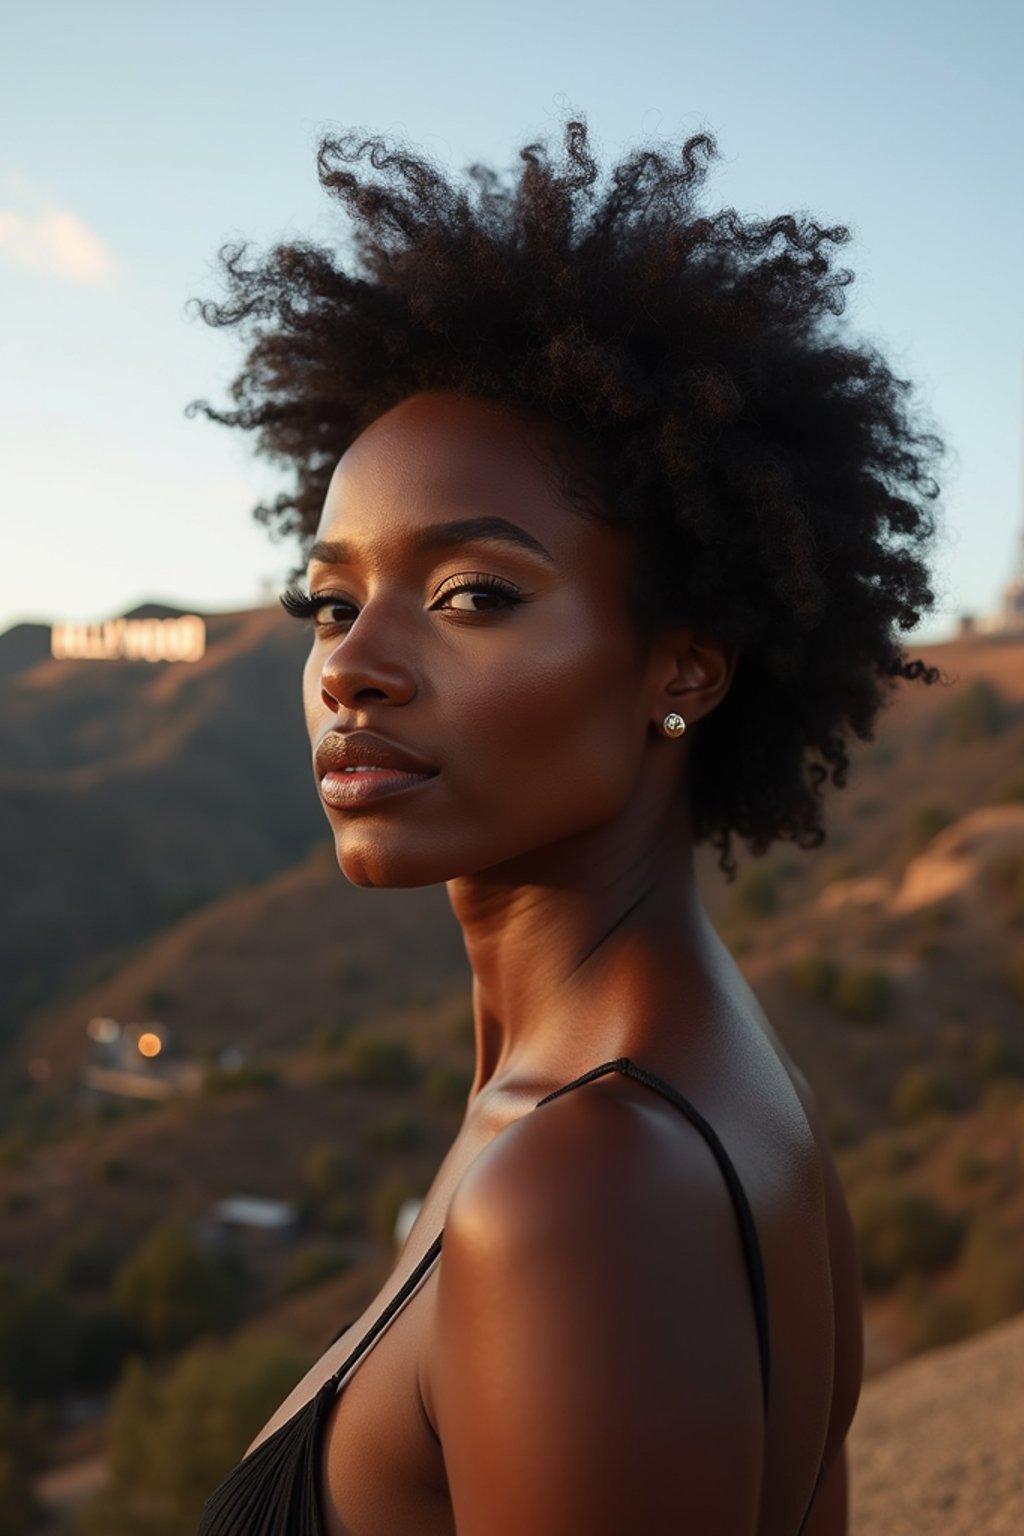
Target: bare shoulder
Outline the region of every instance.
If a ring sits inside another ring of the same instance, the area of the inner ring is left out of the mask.
[[[430,1396],[435,1428],[442,1442],[457,1528],[468,1536],[564,1530],[674,1532],[689,1519],[740,1533],[756,1530],[763,1438],[763,1402],[757,1334],[742,1247],[731,1201],[706,1142],[681,1116],[663,1113],[641,1087],[612,1074],[556,1098],[502,1132],[468,1170],[450,1202],[437,1288]]]

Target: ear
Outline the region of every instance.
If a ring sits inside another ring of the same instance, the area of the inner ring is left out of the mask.
[[[739,645],[728,644],[688,627],[678,627],[666,632],[654,645],[652,657],[652,715],[658,727],[669,711],[678,712],[689,725],[711,712],[722,701],[731,684],[739,654]]]

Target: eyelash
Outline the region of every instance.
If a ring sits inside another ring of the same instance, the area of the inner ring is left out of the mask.
[[[337,627],[330,625],[317,625],[314,619],[319,608],[332,604],[336,606],[353,606],[344,599],[329,593],[307,593],[295,586],[290,586],[278,597],[281,605],[289,615],[301,620],[314,620],[313,628],[319,630]],[[507,600],[506,606],[512,607],[522,600],[518,590],[500,578],[483,573],[470,580],[446,589],[439,596],[446,597],[465,591],[487,590],[497,592]],[[453,610],[467,617],[479,616],[463,610]],[[479,610],[480,615],[498,610]]]

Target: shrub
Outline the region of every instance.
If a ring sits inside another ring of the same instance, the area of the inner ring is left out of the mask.
[[[973,1063],[975,1070],[984,1081],[1006,1078],[1018,1078],[1024,1076],[1024,1053],[1013,1041],[996,1029],[987,1029],[975,1046]]]
[[[358,1231],[362,1224],[362,1214],[358,1202],[349,1196],[335,1196],[326,1202],[320,1212],[320,1225],[327,1231],[335,1235],[348,1236]]]
[[[910,1347],[913,1354],[958,1341],[968,1336],[974,1330],[973,1315],[970,1299],[959,1291],[936,1293],[916,1274],[910,1274],[901,1285],[900,1295],[911,1321]]]
[[[912,852],[919,852],[941,831],[952,824],[956,818],[948,808],[942,805],[931,803],[926,803],[916,808],[912,814],[909,826],[909,841]]]
[[[857,1132],[855,1124],[849,1117],[837,1112],[826,1114],[825,1119],[826,1132],[831,1146],[835,1150],[848,1149],[856,1144]]]
[[[875,967],[863,966],[849,968],[843,971],[837,979],[832,995],[832,1001],[837,1010],[846,1017],[866,1021],[874,1021],[884,1016],[891,1008],[894,992],[893,983],[888,973]]]
[[[370,1223],[373,1236],[380,1245],[388,1249],[394,1248],[394,1231],[399,1209],[405,1200],[417,1198],[421,1192],[409,1177],[400,1173],[390,1173],[379,1180],[372,1191],[370,1203]]]
[[[335,1195],[352,1192],[358,1177],[358,1168],[354,1159],[335,1143],[319,1143],[310,1149],[303,1163],[303,1180],[306,1188],[316,1199],[323,1200]]]
[[[780,903],[777,874],[769,870],[754,868],[748,868],[741,873],[736,882],[732,897],[733,912],[738,916],[750,919],[760,919],[769,917],[779,910]]]
[[[824,884],[839,882],[859,877],[861,873],[861,867],[854,858],[846,857],[831,861],[826,870],[824,877]]]
[[[379,1153],[404,1153],[414,1151],[422,1145],[424,1138],[423,1127],[415,1118],[403,1111],[386,1115],[364,1127],[363,1136],[364,1144],[369,1150]]]
[[[956,744],[967,744],[997,736],[1003,729],[1007,720],[1007,708],[1002,695],[988,679],[976,679],[948,704],[943,717],[947,733]]]
[[[941,1070],[929,1067],[919,1066],[908,1069],[899,1079],[892,1097],[892,1109],[899,1118],[906,1121],[918,1120],[935,1113],[951,1113],[959,1107],[960,1097],[955,1083]]]
[[[58,1253],[54,1263],[54,1281],[61,1289],[72,1292],[86,1292],[106,1286],[113,1275],[117,1262],[117,1250],[108,1233],[93,1225],[70,1238]]]
[[[96,1171],[99,1178],[106,1182],[118,1182],[127,1178],[130,1171],[128,1162],[122,1157],[116,1154],[110,1153],[102,1156],[97,1160]]]
[[[453,1018],[450,1027],[450,1037],[453,1043],[459,1045],[473,1045],[475,1036],[475,1023],[472,1005],[468,1005]]]
[[[78,1312],[75,1317],[72,1349],[68,1366],[69,1384],[82,1391],[91,1393],[107,1391],[117,1379],[129,1354],[140,1352],[144,1348],[145,1340],[138,1326],[112,1307],[102,1306]]]
[[[850,1207],[861,1257],[865,1285],[879,1289],[889,1287],[907,1273],[936,1269],[949,1262],[957,1252],[962,1236],[962,1221],[949,1213],[937,1202],[924,1193],[877,1185],[852,1192]]]
[[[964,1290],[970,1299],[973,1320],[977,1328],[984,1328],[1024,1310],[1024,1244],[1019,1233],[1011,1234],[998,1220],[991,1208],[986,1205],[976,1211],[964,1244],[963,1259]]]
[[[1018,773],[1005,782],[998,791],[995,798],[997,803],[1019,802],[1024,800],[1024,773]]]
[[[225,1092],[249,1088],[268,1090],[277,1087],[280,1081],[280,1073],[268,1063],[244,1062],[235,1067],[225,1067],[213,1063],[204,1070],[201,1085],[202,1092],[207,1095],[215,1095]]]
[[[423,1097],[430,1106],[442,1112],[460,1112],[465,1108],[467,1097],[473,1081],[473,1073],[465,1068],[456,1066],[437,1066],[430,1071],[423,1085]]]
[[[115,1392],[107,1424],[107,1484],[82,1508],[76,1529],[84,1536],[193,1536],[206,1498],[243,1455],[247,1446],[304,1373],[309,1361],[282,1337],[248,1337],[228,1347],[195,1346],[176,1362],[170,1374],[161,1379],[136,1357],[128,1361]]]
[[[282,1283],[282,1294],[290,1295],[313,1287],[351,1267],[353,1260],[351,1254],[329,1247],[317,1246],[308,1248],[296,1254],[289,1265]]]
[[[820,953],[812,953],[800,958],[790,966],[788,973],[791,984],[802,994],[823,1001],[830,1000],[834,994],[842,971],[837,963]]]
[[[993,1164],[973,1147],[966,1146],[959,1149],[952,1159],[951,1171],[957,1182],[966,1187],[973,1188],[987,1179],[994,1171]]]
[[[310,1039],[313,1047],[319,1054],[330,1055],[344,1045],[349,1036],[350,1026],[338,1018],[327,1021],[322,1021],[313,1028]]]
[[[174,1001],[174,993],[166,987],[157,985],[146,990],[143,995],[144,1012],[153,1013],[158,1013],[172,1005]]]
[[[376,1088],[388,1088],[408,1085],[416,1079],[416,1067],[407,1042],[402,1039],[360,1034],[349,1038],[346,1054],[349,1071],[352,1079],[361,1085]]]
[[[1011,990],[1017,999],[1024,1004],[1024,950],[1017,950],[1011,956],[1007,965],[1007,980]]]
[[[209,1254],[199,1248],[183,1230],[168,1223],[156,1228],[133,1255],[118,1269],[114,1281],[114,1294],[119,1309],[140,1328],[146,1339],[158,1350],[174,1349],[202,1333],[227,1328],[237,1320],[246,1281],[239,1257],[235,1253]]]

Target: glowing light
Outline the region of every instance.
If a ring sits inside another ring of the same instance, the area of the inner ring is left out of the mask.
[[[163,1043],[158,1035],[148,1031],[141,1034],[137,1042],[140,1053],[144,1056],[151,1058],[159,1055],[163,1047]]]
[[[90,1019],[86,1027],[86,1031],[90,1038],[101,1044],[111,1044],[120,1036],[120,1026],[118,1022],[110,1018],[104,1017],[95,1017]]]

